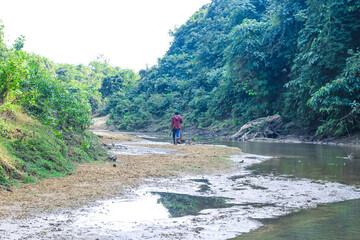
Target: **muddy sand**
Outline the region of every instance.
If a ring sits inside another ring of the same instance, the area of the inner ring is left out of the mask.
[[[93,132],[98,135],[105,148],[109,149],[110,153],[116,157],[116,162],[105,161],[79,164],[74,172],[67,177],[43,179],[34,184],[26,184],[11,188],[12,193],[0,188],[0,219],[11,217],[19,218],[34,215],[43,212],[50,212],[66,208],[76,208],[93,203],[97,200],[119,196],[123,193],[125,188],[139,186],[144,178],[172,177],[196,174],[197,175],[215,172],[230,172],[234,164],[229,159],[230,155],[239,154],[240,149],[227,147],[200,145],[185,145],[157,144],[125,133],[102,131]],[[126,148],[121,144],[126,144]]]

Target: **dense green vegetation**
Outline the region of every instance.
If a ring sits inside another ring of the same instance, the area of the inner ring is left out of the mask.
[[[76,162],[98,160],[107,155],[100,146],[96,136],[86,131],[91,122],[91,113],[101,106],[101,95],[98,90],[101,85],[101,81],[105,76],[124,72],[118,68],[111,67],[108,62],[100,59],[92,62],[87,66],[80,65],[76,66],[67,64],[55,64],[47,59],[21,50],[24,45],[25,38],[22,36],[17,39],[12,47],[8,47],[3,40],[3,26],[0,26],[0,184],[16,184],[20,182],[33,182],[38,178],[58,176],[64,176],[73,170]]]
[[[74,164],[78,162],[98,160],[107,155],[100,146],[97,137],[87,131],[91,123],[91,114],[104,111],[105,105],[102,96],[106,97],[116,92],[124,91],[139,78],[132,70],[124,70],[110,65],[108,60],[100,56],[88,65],[56,64],[43,57],[22,51],[25,40],[25,36],[20,36],[10,48],[4,43],[2,30],[5,26],[0,25],[0,184],[15,184],[22,181],[34,181],[38,178],[57,176],[64,176],[74,169]],[[112,87],[107,88],[110,82]]]
[[[132,129],[150,126],[152,130],[167,129],[170,116],[176,108],[180,110],[187,124],[198,128],[229,129],[233,131],[247,121],[278,113],[283,116],[286,124],[284,132],[315,133],[322,136],[350,134],[359,130],[359,85],[360,5],[356,0],[341,1],[335,0],[290,0],[286,1],[272,0],[213,0],[211,4],[204,6],[189,19],[186,23],[170,32],[174,39],[169,49],[156,66],[140,71],[140,80],[126,83],[127,90],[116,91],[117,87],[105,94],[107,104],[102,113],[110,113],[112,121],[118,128]],[[123,81],[114,78],[110,84],[118,84]]]

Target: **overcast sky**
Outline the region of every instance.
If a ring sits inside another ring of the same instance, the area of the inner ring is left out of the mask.
[[[168,34],[170,29],[185,23],[187,19],[203,5],[212,1],[210,0],[0,0],[0,18],[5,26],[5,35],[8,45],[12,45],[14,39],[21,35],[26,37],[24,50],[44,56],[57,63],[87,64],[100,54],[104,54],[105,58],[110,59],[110,64],[124,68],[130,68],[137,71],[145,68],[147,63],[149,67],[157,63],[157,59],[163,56],[168,48],[172,38]]]

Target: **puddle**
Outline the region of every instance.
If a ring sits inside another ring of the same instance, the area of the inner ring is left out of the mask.
[[[90,211],[82,209],[80,211],[80,217],[76,221],[76,223],[79,227],[84,228],[91,227],[97,224],[100,225],[106,225],[106,228],[112,230],[121,229],[124,231],[129,231],[137,225],[137,224],[149,222],[160,219],[166,219],[171,216],[169,211],[163,205],[159,203],[160,196],[148,193],[133,199],[117,199],[99,202],[99,206],[91,208]]]
[[[212,197],[196,196],[184,194],[180,194],[164,192],[152,192],[152,194],[159,195],[160,199],[157,201],[167,208],[172,218],[173,217],[181,217],[189,215],[199,215],[201,211],[205,209],[220,208],[228,208],[234,206],[234,204],[229,204],[225,202],[230,198],[220,197]]]

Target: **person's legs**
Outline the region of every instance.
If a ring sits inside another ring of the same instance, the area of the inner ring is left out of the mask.
[[[177,129],[176,132],[176,136],[175,145],[177,145],[178,141],[179,143],[180,135],[180,129]]]
[[[175,139],[176,135],[176,131],[177,130],[173,129],[173,135],[172,133],[173,137],[173,144],[176,145],[176,140]]]

